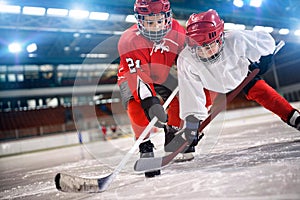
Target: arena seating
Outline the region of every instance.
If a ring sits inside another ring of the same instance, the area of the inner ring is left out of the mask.
[[[82,120],[88,120],[89,118],[98,117],[102,117],[106,116],[112,118],[107,113],[102,111],[96,106],[83,105],[85,106],[68,107],[60,106],[53,108],[47,108],[31,110],[0,112],[0,127],[1,125],[0,134],[0,140],[9,139],[13,139],[34,136],[67,131],[76,130],[75,121],[74,115],[78,115],[79,112]]]

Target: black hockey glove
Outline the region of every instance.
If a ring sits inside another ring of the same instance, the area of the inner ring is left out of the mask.
[[[253,62],[249,67],[249,68],[252,72],[255,68],[259,68],[260,70],[258,74],[261,75],[265,73],[271,68],[274,61],[274,54],[270,54],[266,56],[261,56],[261,57],[258,62]]]
[[[185,123],[185,127],[182,129],[176,132],[176,130],[169,129],[169,127],[166,127],[165,131],[166,133],[165,137],[169,137],[166,140],[164,148],[166,152],[173,152],[177,150],[178,150],[187,140],[188,144],[182,152],[186,154],[186,151],[194,152],[194,150],[190,151],[192,147],[196,146],[201,139],[204,135],[202,132],[199,136],[198,129],[201,122],[201,121],[193,116],[194,115],[191,115],[186,118]]]
[[[167,122],[167,115],[162,106],[161,104],[160,106],[160,100],[156,97],[149,97],[141,101],[141,104],[142,108],[143,108],[148,120],[151,121],[155,116],[158,118],[158,122],[154,125],[157,127],[162,128],[164,127],[164,125],[163,123]]]
[[[178,133],[181,134],[181,133],[184,134],[185,139],[187,140],[190,146],[196,146],[203,135],[202,134],[200,138],[199,136],[198,129],[201,123],[201,121],[192,115],[190,115],[186,117],[185,122],[185,128],[179,131]]]

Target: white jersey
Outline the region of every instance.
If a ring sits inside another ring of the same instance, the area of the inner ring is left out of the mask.
[[[207,117],[206,100],[203,88],[220,93],[227,93],[235,89],[244,79],[247,75],[248,71],[248,67],[250,64],[249,60],[256,62],[262,56],[268,55],[274,52],[275,48],[275,41],[269,33],[263,32],[258,32],[247,30],[235,31],[226,32],[225,35],[224,46],[219,58],[215,63],[205,63],[198,60],[198,59],[189,46],[186,46],[184,50],[179,55],[177,63],[178,71],[180,107],[180,118],[183,119],[189,115],[193,114],[194,115],[201,120],[205,119]]]

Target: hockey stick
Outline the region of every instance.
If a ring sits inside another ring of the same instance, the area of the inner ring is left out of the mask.
[[[59,173],[55,176],[55,180],[56,188],[61,191],[70,192],[102,192],[106,190],[114,179],[124,167],[133,153],[137,150],[139,145],[143,142],[144,138],[147,136],[151,129],[158,120],[155,116],[150,122],[136,141],[131,149],[127,153],[116,168],[115,168],[113,172],[106,176],[101,178],[84,178],[67,174]],[[163,105],[163,108],[166,109],[177,93],[179,89],[178,85],[171,94]]]
[[[281,48],[285,45],[285,42],[282,40],[280,41],[279,42],[276,46],[275,50],[273,54],[276,55]]]
[[[186,147],[187,149],[188,143],[186,140],[178,149],[170,154],[167,155],[162,157],[146,158],[141,158],[137,160],[134,166],[134,170],[138,172],[147,171],[158,169],[160,169],[165,166],[169,164],[179,153],[183,152]],[[226,95],[226,101],[222,101],[220,105],[213,109],[209,116],[202,122],[200,127],[197,131],[201,133],[204,128],[221,112],[226,109],[226,105],[234,99],[243,89],[259,72],[261,70],[257,69],[254,69],[244,80],[236,89]],[[274,55],[285,45],[284,41],[280,41],[276,47],[275,52],[274,50]],[[179,135],[175,137],[181,137],[183,136]]]
[[[137,160],[134,166],[134,170],[140,172],[144,171],[148,171],[156,169],[159,169],[165,166],[170,163],[173,159],[175,157],[185,149],[188,145],[188,141],[185,141],[178,149],[170,154],[167,155],[162,157],[146,158],[141,158]],[[221,104],[214,109],[213,110],[207,118],[202,122],[200,127],[197,132],[201,132],[218,114],[226,108],[227,103],[231,102],[242,90],[258,73],[260,69],[256,69],[251,72],[239,86],[233,91],[226,95],[226,101],[221,102]],[[177,136],[181,138],[181,135]]]

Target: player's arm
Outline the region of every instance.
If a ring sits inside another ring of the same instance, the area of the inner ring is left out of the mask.
[[[130,90],[133,97],[137,102],[139,102],[144,110],[147,117],[149,121],[156,116],[160,122],[167,122],[167,116],[163,108],[160,103],[160,100],[156,97],[156,93],[154,89],[153,81],[150,75],[150,64],[148,60],[143,56],[144,54],[139,50],[138,50],[134,52],[125,53],[127,54],[121,56],[121,63],[123,67],[122,70],[123,70],[122,75],[126,81],[126,82],[122,84],[126,84]],[[159,123],[155,125],[160,126]]]
[[[247,49],[246,55],[249,60],[250,60],[251,64],[249,67],[251,71],[252,70],[256,68],[259,68],[260,70],[259,74],[263,74],[270,69],[274,60],[273,57],[273,53],[275,49],[275,41],[274,39],[269,33],[265,32],[249,31],[245,31],[243,35],[245,38]]]
[[[204,90],[202,83],[199,78],[196,74],[191,72],[188,62],[180,55],[177,62],[178,68],[178,79],[179,91],[180,113],[180,118],[184,120],[184,127],[176,134],[184,134],[185,138],[189,143],[189,145],[196,146],[201,138],[199,136],[198,129],[201,123],[207,116],[208,112],[206,106],[206,98]]]
[[[179,97],[180,107],[180,118],[184,120],[185,119],[190,115],[194,115],[198,117],[197,118],[201,119],[205,119],[207,115],[206,100],[206,96],[203,87],[203,85],[200,79],[196,74],[192,72],[189,66],[188,61],[185,61],[185,57],[180,55],[177,62],[178,72]]]

